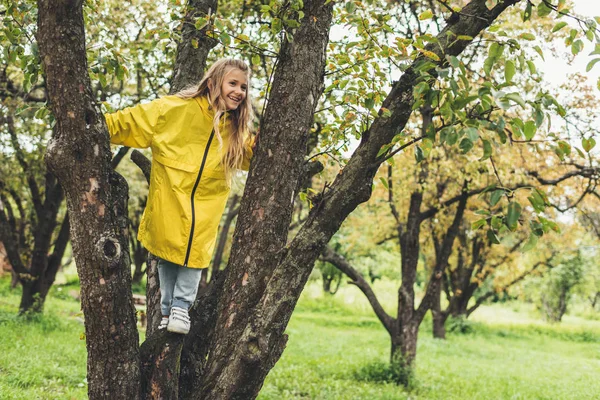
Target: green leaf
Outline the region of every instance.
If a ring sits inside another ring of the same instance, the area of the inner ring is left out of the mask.
[[[38,109],[34,115],[35,118],[40,119],[44,119],[49,113],[48,107],[44,106]]]
[[[451,129],[451,130],[446,136],[446,143],[451,146],[455,144],[458,140],[458,134],[455,129]]]
[[[594,51],[593,51],[589,54],[590,56],[595,55],[600,55],[600,43],[599,43],[595,45],[595,47]]]
[[[537,13],[540,18],[546,17],[548,15],[552,12],[552,9],[549,7],[542,1],[538,6],[537,9]]]
[[[535,63],[529,60],[526,61],[530,74],[532,74],[532,75],[537,73],[537,69],[536,68]]]
[[[586,38],[591,42],[595,41],[594,40],[594,30],[590,29],[587,31],[586,32]]]
[[[519,105],[523,108],[527,107],[526,106],[526,104],[522,97],[517,93],[515,91],[514,93],[510,93],[505,95],[503,99],[511,100]]]
[[[447,59],[452,67],[455,68],[459,68],[460,64],[460,62],[457,57],[453,56],[447,56]]]
[[[507,83],[512,81],[512,79],[515,75],[516,71],[515,63],[511,60],[507,60],[505,64],[505,79]]]
[[[533,207],[534,207],[535,211],[539,212],[543,212],[545,208],[546,204],[544,198],[537,189],[534,189],[528,199]]]
[[[523,22],[527,21],[531,18],[532,12],[532,3],[528,1],[524,12],[522,18]]]
[[[477,230],[487,224],[487,220],[488,219],[484,218],[482,219],[481,219],[472,223],[471,229],[473,230]]]
[[[383,178],[385,177],[380,177],[380,180],[382,184],[383,184],[385,188],[389,190],[389,187],[387,179]]]
[[[567,155],[567,156],[571,154],[571,146],[568,142],[564,141],[560,141],[559,140],[558,145],[563,154]]]
[[[106,87],[107,83],[105,74],[99,74],[99,81],[102,87]]]
[[[531,234],[529,237],[528,241],[520,248],[520,251],[524,253],[525,252],[529,251],[535,247],[538,241],[538,236],[534,234]]]
[[[392,145],[390,144],[386,144],[382,146],[377,155],[377,157],[379,157],[386,153],[390,149]]]
[[[600,58],[597,58],[592,60],[587,64],[586,68],[586,72],[590,72],[594,66],[594,65],[600,61]]]
[[[544,114],[542,110],[538,109],[537,108],[534,112],[535,123],[538,128],[543,124],[544,118]]]
[[[552,31],[553,33],[558,31],[562,29],[563,27],[567,26],[567,22],[563,21],[560,21],[562,22],[558,22],[553,28]]]
[[[493,191],[490,197],[490,205],[493,207],[497,204],[502,197],[504,195],[505,191],[501,189],[500,189]]]
[[[518,38],[524,39],[525,40],[532,41],[536,39],[536,37],[534,34],[526,32],[519,35]]]
[[[424,153],[421,147],[419,146],[415,146],[415,158],[417,163],[419,163],[424,160]]]
[[[588,138],[590,139],[582,139],[582,145],[583,149],[587,152],[589,152],[595,147],[596,143],[595,139],[592,137]]]
[[[277,34],[281,31],[282,27],[282,22],[280,18],[275,18],[272,20],[271,27],[271,31],[273,34]]]
[[[480,161],[482,161],[488,159],[492,154],[492,148],[491,143],[487,140],[482,140],[483,144],[484,151],[483,155],[480,159]]]
[[[230,35],[225,32],[221,32],[219,36],[220,40],[223,44],[225,46],[229,46],[231,43],[231,39]]]
[[[365,99],[365,107],[370,110],[371,109],[374,107],[374,99],[369,97]]]
[[[260,65],[261,59],[260,61],[260,56],[258,54],[254,54],[251,59],[252,63],[252,65]]]
[[[524,132],[525,137],[527,140],[531,140],[534,136],[537,130],[536,123],[530,120],[525,123],[523,132]]]
[[[555,223],[555,222],[542,217],[538,217],[538,218],[542,225],[545,232],[547,232],[551,230],[560,233],[560,229],[557,223]]]
[[[489,229],[487,232],[487,237],[490,242],[494,244],[499,244],[500,242],[498,238],[493,229]]]
[[[463,138],[460,143],[459,146],[459,147],[463,153],[466,153],[472,149],[474,145],[473,146],[473,142],[469,139],[467,138]]]
[[[476,142],[479,138],[479,134],[477,128],[473,127],[469,127],[464,130],[464,134],[473,142]]]
[[[518,220],[521,214],[522,209],[520,204],[513,201],[509,203],[507,212],[506,221],[507,226],[511,231],[515,231],[517,227]]]
[[[575,55],[579,54],[583,49],[584,48],[584,44],[582,40],[579,39],[574,42],[573,43],[571,47],[572,54]]]
[[[488,56],[491,57],[496,58],[496,59],[502,56],[505,46],[497,42],[493,42],[490,46]]]
[[[538,45],[534,46],[534,50],[539,54],[543,61],[545,61],[545,60],[542,49],[538,46],[536,46]]]
[[[356,3],[355,5],[354,1],[347,1],[345,5],[346,12],[349,14],[353,14],[356,8]]]
[[[419,21],[420,20],[425,20],[429,19],[433,17],[433,12],[430,10],[428,10],[423,12],[418,16]]]

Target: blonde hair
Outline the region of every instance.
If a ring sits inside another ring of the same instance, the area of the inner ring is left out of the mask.
[[[227,178],[229,182],[234,171],[240,168],[244,157],[246,136],[249,134],[250,124],[254,117],[250,94],[250,70],[247,64],[240,60],[223,58],[215,62],[207,71],[200,83],[182,90],[175,95],[181,98],[188,99],[203,96],[207,97],[210,105],[215,112],[213,127],[221,149],[223,142],[219,127],[220,118],[227,113],[227,106],[221,95],[221,88],[226,75],[236,68],[246,74],[247,82],[246,96],[237,108],[228,112],[231,117],[231,129],[228,147],[225,151],[221,161]]]

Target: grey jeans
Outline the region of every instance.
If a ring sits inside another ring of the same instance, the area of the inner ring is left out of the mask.
[[[178,307],[188,310],[195,300],[202,273],[202,269],[189,268],[181,266],[165,260],[160,259],[158,263],[158,267],[161,295],[161,311],[163,316],[168,316],[172,307]]]

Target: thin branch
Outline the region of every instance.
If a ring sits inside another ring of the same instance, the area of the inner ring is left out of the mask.
[[[384,311],[371,287],[358,271],[352,267],[346,259],[334,251],[330,246],[326,246],[321,257],[322,260],[330,263],[353,280],[349,283],[356,285],[365,295],[378,318],[390,334],[394,331],[394,325],[396,324],[396,320]]]

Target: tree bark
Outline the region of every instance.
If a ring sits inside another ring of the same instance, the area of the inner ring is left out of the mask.
[[[47,88],[51,109],[56,119],[56,128],[47,149],[46,160],[48,167],[58,178],[65,191],[70,220],[73,251],[80,279],[82,307],[85,319],[86,344],[88,356],[88,394],[91,399],[108,398],[138,399],[140,395],[140,364],[135,312],[131,291],[131,275],[128,249],[127,186],[123,178],[114,172],[110,166],[111,155],[105,121],[95,103],[87,70],[85,39],[81,1],[38,0],[38,42],[46,76]]]
[[[234,220],[237,216],[239,212],[238,204],[240,199],[240,196],[236,194],[229,199],[226,217],[222,227],[219,233],[218,243],[215,252],[212,264],[211,273],[211,279],[216,278],[219,272],[222,261],[223,255],[229,234],[229,231]],[[207,273],[204,273],[202,278],[206,283]]]
[[[201,387],[195,398],[219,398],[242,399],[255,398],[268,372],[279,358],[287,340],[282,330],[274,332],[271,327],[264,326],[256,307],[264,293],[269,277],[277,266],[285,246],[293,208],[293,195],[300,177],[314,111],[322,91],[325,54],[332,14],[333,3],[325,4],[324,0],[304,1],[304,16],[292,42],[284,40],[267,107],[261,128],[261,135],[250,170],[237,222],[223,290],[218,305],[215,342],[208,355],[208,362]],[[259,308],[264,309],[266,304],[262,303]],[[282,291],[275,298],[281,298]]]
[[[216,13],[218,1],[214,0],[190,0],[186,8],[186,14],[182,22],[180,33],[182,38],[178,44],[176,59],[170,84],[170,94],[173,94],[185,88],[193,85],[199,83],[202,77],[209,51],[219,43],[214,39],[210,38],[205,35],[206,31],[206,27],[201,30],[195,29],[195,22],[198,17]]]
[[[439,339],[446,339],[446,334],[445,323],[449,314],[445,312],[441,309],[441,298],[442,286],[438,285],[433,296],[433,301],[431,310],[432,314],[433,332],[433,337]]]

